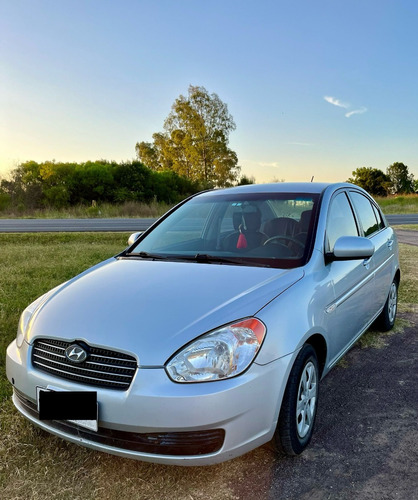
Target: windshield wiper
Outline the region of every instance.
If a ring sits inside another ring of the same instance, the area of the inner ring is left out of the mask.
[[[150,253],[148,252],[142,251],[137,253],[135,252],[126,253],[123,257],[137,257],[145,259],[160,260],[164,260],[168,258],[168,257],[163,255]]]
[[[251,261],[251,260],[238,257],[231,258],[206,254],[197,253],[196,255],[192,256],[186,256],[187,260],[192,260],[196,262],[207,263],[214,263],[238,265],[250,266],[265,267],[271,267],[255,262]]]
[[[197,261],[195,262],[212,263],[220,263],[237,264],[237,262],[240,266],[242,264],[239,260],[238,262],[234,259],[206,254],[197,253],[196,255],[188,257],[188,258]]]
[[[184,261],[191,261],[199,263],[212,263],[248,266],[265,267],[271,267],[271,266],[254,261],[250,259],[246,259],[239,257],[233,257],[231,258],[200,253],[193,255],[172,255],[174,254],[165,255],[155,254],[142,251],[137,253],[133,252],[124,254],[122,257],[129,258],[137,258],[155,260]]]

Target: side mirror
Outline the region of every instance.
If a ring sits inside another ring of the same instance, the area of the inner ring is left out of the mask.
[[[373,243],[368,238],[351,236],[344,236],[339,238],[338,238],[334,246],[333,252],[327,255],[329,260],[345,260],[368,259],[374,254],[375,249]]]
[[[138,238],[143,234],[142,230],[141,232],[136,232],[130,235],[130,236],[128,240],[128,246],[129,246],[133,245]]]

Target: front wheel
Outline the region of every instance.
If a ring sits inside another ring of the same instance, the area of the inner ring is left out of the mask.
[[[288,455],[298,455],[307,447],[311,439],[313,432],[317,409],[319,382],[318,360],[315,351],[311,345],[306,344],[301,350],[298,355],[291,371],[281,407],[278,423],[274,438],[276,447]]]

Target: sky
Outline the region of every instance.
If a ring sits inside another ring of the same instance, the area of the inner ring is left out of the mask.
[[[135,159],[135,143],[152,140],[152,133],[160,131],[175,99],[181,94],[187,95],[189,85],[202,86],[225,102],[236,123],[236,130],[230,134],[230,146],[237,154],[242,174],[255,177],[257,183],[278,180],[335,182],[347,180],[355,169],[364,166],[384,170],[394,162],[404,162],[418,179],[418,2],[414,0],[209,0],[0,0],[0,176],[4,177],[21,162],[32,160],[40,162],[49,160],[81,162],[100,159],[122,161]]]

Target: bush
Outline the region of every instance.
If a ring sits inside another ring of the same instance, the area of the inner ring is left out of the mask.
[[[20,165],[10,173],[10,180],[2,180],[0,187],[0,210],[4,211],[7,208],[17,210],[22,213],[29,210],[35,211],[46,207],[52,209],[61,209],[74,207],[80,204],[91,207],[93,201],[100,204],[133,202],[150,203],[154,200],[168,204],[176,203],[201,189],[199,185],[171,171],[165,172],[155,172],[138,161],[119,163],[99,160],[94,162],[87,162],[83,164],[46,162],[39,164],[35,162],[27,162]],[[93,217],[98,211],[89,209]]]

